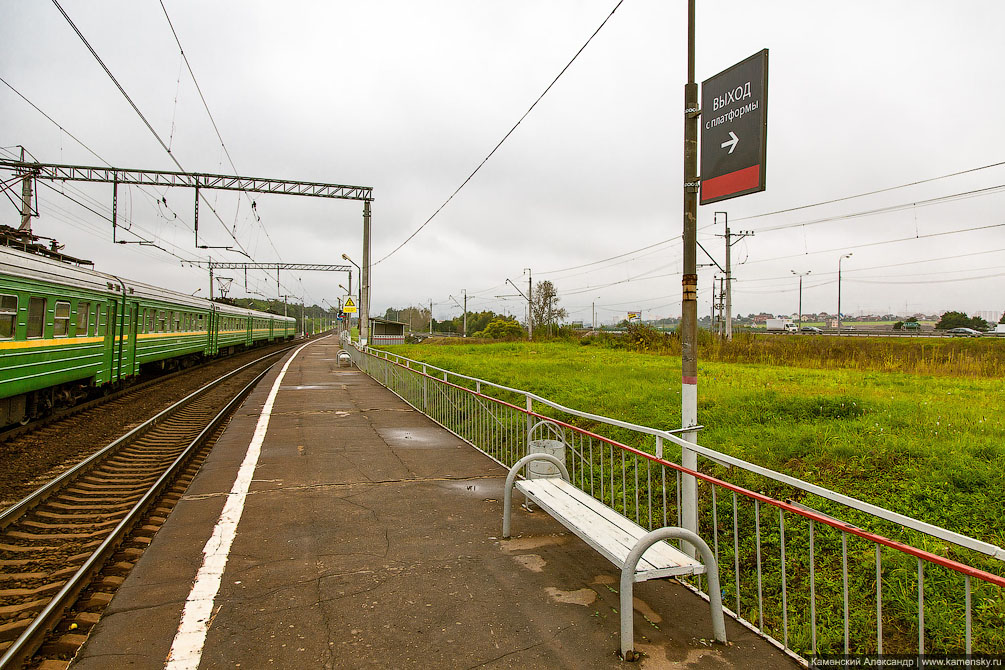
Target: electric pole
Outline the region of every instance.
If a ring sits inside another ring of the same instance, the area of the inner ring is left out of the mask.
[[[719,214],[724,215],[725,231],[725,271],[726,275],[725,282],[725,305],[723,318],[725,329],[725,337],[727,341],[732,341],[732,310],[731,289],[733,280],[731,270],[731,247],[744,238],[755,234],[751,231],[742,231],[735,235],[735,241],[731,239],[733,236],[728,226],[728,214],[725,212],[714,212],[714,220],[716,223]]]
[[[468,311],[467,306],[467,296],[466,289],[463,289],[464,304],[463,311],[463,337],[468,337],[467,320],[467,315]]]
[[[793,274],[799,276],[799,289],[798,312],[798,326],[801,331],[802,325],[802,316],[803,312],[802,307],[802,293],[803,277],[808,275],[812,272],[811,270],[801,273],[799,273],[794,270],[789,270]]]
[[[359,287],[360,293],[360,302],[358,315],[359,335],[361,341],[364,346],[368,343],[369,335],[369,319],[370,281],[370,227],[371,209],[369,200],[364,200],[363,221],[363,255]]]
[[[430,311],[429,330],[429,334],[432,335],[433,333],[433,302],[430,298]]]
[[[32,190],[32,173],[30,170],[25,172],[22,182],[22,196],[21,223],[18,230],[31,233],[31,212]],[[21,162],[25,162],[25,149],[21,146]]]
[[[528,275],[528,291],[527,295],[528,305],[528,329],[529,339],[533,341],[533,309],[532,276],[530,268],[524,268]]]
[[[688,0],[687,43],[687,82],[684,89],[684,151],[683,230],[682,325],[682,375],[681,424],[685,431],[682,436],[684,441],[695,443],[697,432],[691,429],[697,426],[697,278],[697,198],[700,185],[697,166],[698,152],[698,119],[700,112],[698,101],[698,87],[695,81],[695,0]],[[697,533],[697,482],[693,476],[683,475],[682,480],[682,527]],[[683,446],[681,464],[685,468],[697,471],[697,452]]]

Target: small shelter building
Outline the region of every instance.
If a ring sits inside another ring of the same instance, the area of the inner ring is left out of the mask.
[[[400,322],[387,320],[382,318],[370,318],[369,325],[371,330],[370,337],[370,343],[374,345],[382,345],[405,344],[405,328],[407,324]]]

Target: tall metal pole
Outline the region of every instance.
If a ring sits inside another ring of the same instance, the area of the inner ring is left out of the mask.
[[[728,342],[732,340],[732,314],[731,291],[732,282],[731,267],[731,234],[727,223],[725,230],[726,247],[725,260],[725,268],[726,272],[725,283],[725,312],[724,316],[725,338]]]
[[[791,270],[791,272],[799,277],[799,286],[798,319],[798,326],[801,331],[802,325],[802,316],[803,312],[802,307],[802,295],[803,277],[811,273],[813,271],[808,271],[801,273]]]
[[[432,335],[433,333],[433,302],[434,301],[430,300],[430,311],[429,330],[429,334]]]
[[[18,231],[24,231],[31,232],[31,211],[32,189],[32,171],[27,171],[23,179],[22,186],[22,198],[21,221]],[[21,146],[21,161],[25,162],[25,149]]]
[[[698,88],[695,82],[695,0],[688,0],[688,30],[687,81],[684,90],[684,164],[683,215],[682,339],[682,427],[686,429],[697,426],[697,291],[696,234],[698,179],[697,161],[698,157]],[[682,477],[682,527],[697,534],[697,484],[694,476],[686,475]],[[697,469],[697,453],[685,446],[682,450],[682,467]],[[696,442],[697,431],[687,430],[681,435],[685,441]]]
[[[528,291],[527,295],[528,305],[528,331],[529,339],[533,340],[533,309],[532,298],[533,294],[532,281],[532,274],[530,268],[526,268],[528,275]]]
[[[851,257],[852,253],[841,256],[839,259],[838,282],[838,306],[837,310],[838,331],[838,335],[841,335],[841,294],[841,264],[843,259]]]
[[[369,337],[369,323],[370,273],[370,220],[371,216],[369,200],[365,200],[363,214],[363,256],[361,270],[361,276],[359,288],[360,292],[360,302],[358,316],[360,342],[365,346]]]
[[[468,337],[467,319],[467,315],[468,311],[467,306],[467,296],[466,289],[463,289],[464,301],[463,329],[463,337]]]

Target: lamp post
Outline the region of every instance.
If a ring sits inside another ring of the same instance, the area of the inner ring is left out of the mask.
[[[362,298],[361,294],[362,288],[362,279],[358,283],[357,313],[357,322],[360,323],[362,304]],[[360,266],[353,261],[347,254],[343,253],[342,258],[356,267],[362,278],[362,272]],[[350,286],[348,290],[344,289],[342,290],[346,290],[347,294],[351,296],[351,272],[349,282]],[[351,316],[349,319],[351,325]]]
[[[838,335],[841,336],[841,324],[842,326],[841,317],[841,264],[844,258],[849,258],[854,254],[850,253],[840,257],[838,265],[838,311],[837,315],[838,321]]]
[[[802,325],[802,293],[803,277],[808,275],[813,271],[808,271],[801,273],[797,272],[794,270],[789,270],[795,275],[799,276],[799,292],[798,315],[798,324],[801,331]]]

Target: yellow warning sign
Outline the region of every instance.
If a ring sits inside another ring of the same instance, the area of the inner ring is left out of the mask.
[[[345,313],[355,313],[357,310],[355,303],[351,297],[347,297],[343,305],[342,311]]]

